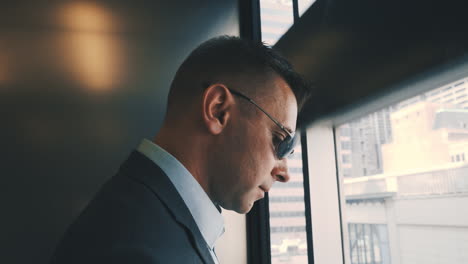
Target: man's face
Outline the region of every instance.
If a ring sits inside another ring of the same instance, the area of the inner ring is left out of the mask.
[[[237,102],[235,107],[250,107],[249,111],[256,111],[247,116],[239,109],[234,112],[232,118],[232,124],[227,132],[220,150],[216,151],[218,162],[214,166],[217,174],[212,189],[216,200],[223,208],[241,213],[246,213],[250,211],[255,201],[263,198],[265,193],[269,191],[275,181],[287,182],[289,178],[286,158],[280,159],[276,156],[276,148],[279,142],[286,138],[287,134],[262,112],[253,105],[249,106],[240,103],[241,98],[236,98]],[[294,94],[285,81],[278,77],[271,82],[268,91],[272,92],[257,103],[273,117],[291,131],[295,131],[297,115],[297,104]]]

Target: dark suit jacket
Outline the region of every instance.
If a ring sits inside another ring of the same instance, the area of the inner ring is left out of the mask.
[[[199,263],[214,264],[207,245],[198,228],[189,210],[166,174],[156,165],[141,153],[134,151],[122,166],[117,174],[105,184],[75,222],[71,225],[52,258],[51,264],[67,264],[78,263],[82,264],[101,263],[129,264],[170,263],[180,264]]]

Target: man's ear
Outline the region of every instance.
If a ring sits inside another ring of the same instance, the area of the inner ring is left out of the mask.
[[[233,97],[226,86],[222,84],[214,84],[206,88],[203,94],[202,109],[202,117],[204,122],[210,133],[217,135],[221,133],[226,126],[231,116],[230,112],[234,101]]]

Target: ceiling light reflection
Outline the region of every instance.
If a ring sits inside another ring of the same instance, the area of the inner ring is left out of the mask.
[[[121,36],[114,33],[118,28],[118,19],[107,10],[95,4],[82,2],[68,4],[61,10],[61,17],[66,28],[71,30],[66,32],[66,36],[64,40],[64,63],[77,81],[86,87],[94,91],[106,91],[111,89],[121,82],[124,74],[123,70],[125,63],[123,58],[124,52],[121,44]]]
[[[101,7],[94,3],[82,2],[73,2],[65,5],[59,12],[60,19],[62,24],[66,26],[67,29],[75,31],[98,32],[110,32],[118,28],[117,19],[113,18],[112,14],[105,9]]]
[[[122,52],[118,44],[118,40],[110,35],[81,33],[75,33],[67,38],[68,42],[68,49],[69,65],[75,77],[86,86],[94,90],[108,90],[115,86],[121,79],[123,74],[122,69]]]

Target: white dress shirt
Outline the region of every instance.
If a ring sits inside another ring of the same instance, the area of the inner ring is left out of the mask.
[[[173,156],[165,150],[156,144],[146,139],[143,139],[137,150],[151,160],[163,170],[169,178],[184,201],[192,215],[199,229],[207,244],[207,246],[215,263],[219,263],[214,250],[215,243],[224,232],[224,221],[219,209],[211,200],[201,186],[187,169]]]

